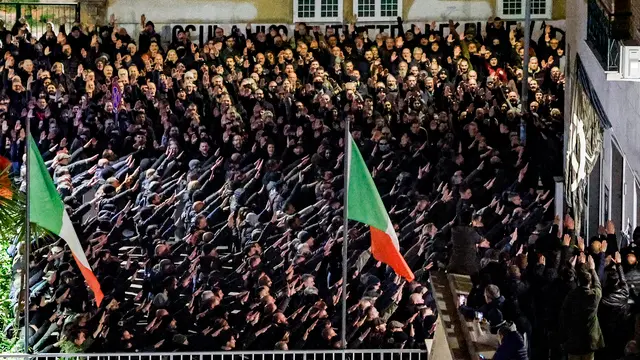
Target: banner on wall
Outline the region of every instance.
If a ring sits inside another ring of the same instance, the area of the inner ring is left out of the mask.
[[[582,217],[586,210],[588,177],[593,169],[602,150],[604,129],[611,126],[595,93],[591,93],[592,86],[579,57],[576,61],[576,71],[574,75],[572,98],[572,112],[570,120],[565,166],[565,193],[568,205],[573,209],[576,233],[580,233],[581,226],[583,221]]]
[[[246,24],[224,24],[220,25],[186,24],[188,25],[175,24],[161,26],[163,39],[174,39],[179,30],[188,31],[191,36],[191,40],[201,44],[201,45],[214,36],[215,29],[219,27],[224,29],[226,35],[230,35],[235,27],[245,35]],[[369,37],[373,39],[377,33],[386,33],[392,36],[396,36],[400,31],[400,26],[394,22],[386,23],[357,23],[359,28],[366,27],[368,30]],[[287,37],[294,32],[295,25],[291,24],[254,24],[251,29],[252,33],[264,32],[268,32],[272,26],[275,26],[279,33],[286,35]],[[468,28],[474,25],[480,36],[485,31],[487,23],[485,19],[484,21],[456,22],[456,30],[460,35]],[[345,26],[341,24],[325,24],[319,25],[324,35],[331,31],[338,35],[344,31]],[[412,29],[412,25],[418,26],[423,34],[429,31],[431,23],[409,22],[403,23],[403,29],[407,31]],[[544,32],[543,21],[532,21],[532,27],[533,31],[532,38],[535,42]],[[449,35],[449,22],[436,22],[436,32],[445,37]],[[544,23],[559,29],[563,32],[565,24],[564,20],[557,21],[548,21]],[[519,23],[515,21],[505,21],[508,29],[516,28]],[[166,34],[168,29],[171,34]]]
[[[162,40],[168,42],[176,37],[179,30],[188,31],[192,41],[201,46],[210,39],[214,37],[216,28],[222,28],[225,35],[229,35],[236,29],[246,35],[246,24],[184,24],[168,24],[156,23],[156,31],[161,34]],[[399,32],[400,28],[396,22],[374,23],[357,23],[359,28],[364,27],[368,29],[369,36],[372,40],[377,33],[385,33],[395,37]],[[555,32],[560,36],[564,33],[565,25],[565,20],[555,21],[532,21],[532,40],[537,41],[540,36],[544,34],[544,25],[550,25],[559,31]],[[251,24],[251,33],[268,32],[272,26],[280,33],[288,37],[294,33],[295,24]],[[486,20],[456,22],[456,31],[461,34],[469,27],[474,26],[480,35],[484,32],[487,24]],[[418,26],[423,34],[430,30],[431,22],[408,21],[402,24],[405,31],[410,30],[413,25]],[[332,23],[326,24],[312,24],[320,26],[322,33],[327,34],[330,30],[337,34],[344,32],[344,25]],[[445,37],[449,35],[449,22],[436,22],[436,32]],[[131,34],[138,37],[139,24],[120,24]],[[514,21],[505,21],[508,29],[516,28],[519,23]]]

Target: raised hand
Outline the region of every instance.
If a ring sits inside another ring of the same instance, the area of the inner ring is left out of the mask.
[[[522,182],[525,176],[528,169],[529,163],[528,163],[520,170],[518,178],[518,182]]]
[[[452,200],[453,198],[453,196],[452,191],[446,190],[442,197],[443,202],[448,202]]]
[[[256,331],[255,335],[257,336],[261,335],[267,331],[272,325],[273,324],[270,324],[265,327],[257,331]]]
[[[578,257],[578,263],[583,264],[585,264],[587,260],[586,257],[585,253],[580,253],[580,255]]]
[[[568,214],[566,214],[563,223],[565,228],[569,230],[574,230],[575,228],[575,223],[572,217]]]
[[[494,178],[493,178],[487,182],[485,183],[484,187],[488,190],[492,188],[495,182],[496,178],[495,176]]]
[[[610,234],[615,234],[615,224],[612,222],[614,221],[608,220],[606,226],[606,233],[612,235]]]
[[[546,265],[546,259],[544,255],[540,254],[538,258],[538,264],[540,265],[544,265],[542,266]]]
[[[620,252],[616,252],[614,258],[614,262],[617,264],[621,264],[622,262],[622,260]]]
[[[569,234],[565,234],[563,238],[563,246],[569,246],[571,242],[571,236]]]
[[[360,337],[358,338],[362,341],[367,338],[367,337],[371,331],[372,327],[368,327],[366,331],[364,331]]]

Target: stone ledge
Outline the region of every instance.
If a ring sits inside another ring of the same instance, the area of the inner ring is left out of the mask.
[[[78,3],[82,5],[86,4],[88,5],[105,6],[106,8],[108,1],[108,0],[78,0]]]

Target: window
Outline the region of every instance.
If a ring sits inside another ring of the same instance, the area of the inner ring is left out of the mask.
[[[636,226],[640,226],[640,209],[638,209],[638,206],[640,206],[640,182],[636,182],[636,203],[633,207],[635,212],[636,212],[636,222],[633,227],[635,230]]]
[[[588,196],[588,219],[586,226],[585,232],[589,238],[597,235],[599,225],[603,223],[600,216],[601,212],[601,158],[599,155],[595,164],[588,178],[588,184],[587,188]]]
[[[626,230],[625,222],[623,218],[624,190],[624,158],[621,151],[615,142],[612,140],[612,144],[611,177],[611,208],[610,219],[614,222],[616,229],[621,229],[621,232]]]
[[[318,22],[342,22],[342,0],[294,0],[294,22],[305,22],[309,23]]]
[[[402,15],[402,0],[354,0],[353,7],[353,12],[358,15],[358,20],[371,21],[388,21],[395,20],[397,17]]]
[[[381,17],[396,17],[396,19],[399,14],[398,9],[399,0],[381,0]]]
[[[526,0],[498,0],[498,8],[497,15],[504,19],[514,19],[519,20],[524,19],[525,13]],[[551,19],[552,3],[553,0],[530,0],[531,6],[531,15],[532,19]]]
[[[366,18],[375,17],[375,0],[359,0],[357,6],[357,13],[359,18]]]

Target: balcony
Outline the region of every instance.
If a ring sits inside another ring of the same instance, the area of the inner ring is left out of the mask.
[[[631,12],[616,12],[612,13],[607,7],[598,0],[588,0],[587,38],[587,42],[605,71],[610,72],[618,72],[620,59],[620,48],[623,42],[632,38],[632,22],[633,18]]]

